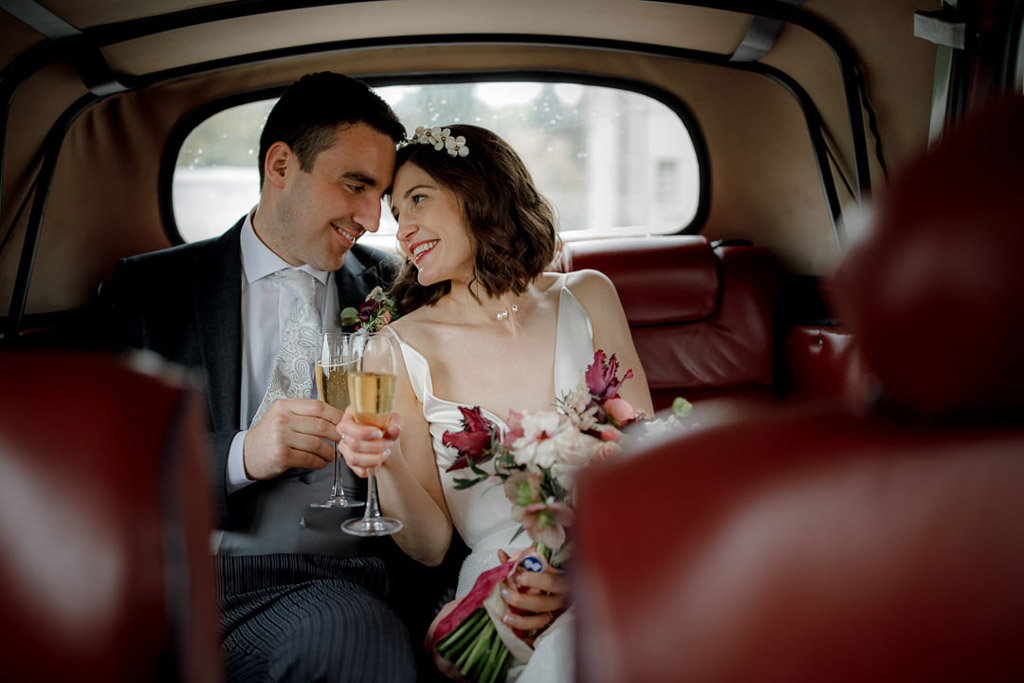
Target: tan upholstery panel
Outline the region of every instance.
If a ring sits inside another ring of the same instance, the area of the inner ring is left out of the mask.
[[[170,245],[157,214],[157,178],[160,158],[168,131],[188,111],[211,97],[288,82],[311,70],[332,69],[356,75],[410,71],[457,70],[470,63],[477,68],[561,68],[643,80],[676,92],[692,107],[705,133],[711,156],[712,192],[711,212],[704,233],[709,239],[742,237],[772,248],[784,265],[800,272],[829,272],[837,253],[802,113],[793,98],[775,82],[756,74],[677,60],[589,50],[532,47],[504,48],[477,46],[452,51],[443,47],[370,50],[312,57],[234,69],[200,78],[182,79],[143,91],[115,95],[87,112],[74,125],[62,150],[54,191],[44,223],[35,276],[39,284],[30,290],[29,313],[80,307],[90,299],[99,281],[110,275],[116,258]]]
[[[389,36],[446,34],[451,33],[513,33],[582,36],[676,46],[729,54],[742,39],[750,19],[743,14],[663,3],[628,0],[560,0],[554,3],[547,0],[476,0],[469,5],[463,0],[392,0],[298,9],[232,19],[230,32],[219,22],[173,30],[111,46],[103,51],[115,70],[138,74],[241,54],[327,42]]]

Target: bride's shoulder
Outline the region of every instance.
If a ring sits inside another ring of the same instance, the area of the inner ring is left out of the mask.
[[[565,273],[555,272],[543,272],[535,281],[535,287],[542,292],[557,292],[564,286],[569,288],[575,295],[577,289],[584,290],[594,289],[601,290],[611,286],[611,282],[602,272],[592,269],[584,269]]]
[[[439,321],[438,312],[431,307],[421,307],[403,315],[388,325],[396,335],[406,342],[416,346],[424,342],[424,335],[429,335]]]
[[[591,269],[584,269],[564,274],[564,284],[579,300],[601,300],[611,296],[617,297],[615,288],[610,279],[599,271]]]

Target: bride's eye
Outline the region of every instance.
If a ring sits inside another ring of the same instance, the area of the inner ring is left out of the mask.
[[[412,195],[411,200],[414,205],[419,204],[422,200],[426,199],[426,196],[422,194]]]

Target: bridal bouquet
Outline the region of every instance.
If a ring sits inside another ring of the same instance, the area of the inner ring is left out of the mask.
[[[633,375],[631,369],[619,380],[617,359],[598,350],[584,373],[580,385],[557,401],[555,410],[536,412],[510,412],[505,433],[478,408],[459,407],[463,415],[463,430],[443,434],[443,443],[457,451],[458,457],[447,471],[468,469],[474,476],[456,481],[456,488],[467,488],[485,482],[501,483],[512,506],[512,517],[521,524],[511,541],[525,531],[533,542],[532,547],[506,563],[481,575],[468,595],[438,625],[434,634],[435,651],[447,664],[448,673],[473,681],[502,681],[514,660],[527,661],[532,653],[530,643],[536,634],[513,630],[500,621],[505,608],[499,592],[503,581],[517,571],[543,571],[546,565],[563,567],[572,553],[568,530],[573,525],[575,475],[582,466],[607,458],[620,450],[628,438],[624,428],[642,422],[652,431],[662,431],[691,410],[689,402],[677,397],[671,418],[651,421],[618,395],[620,386]],[[480,467],[483,463],[494,460],[493,475]]]

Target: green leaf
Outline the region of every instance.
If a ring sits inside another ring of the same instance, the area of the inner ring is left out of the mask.
[[[692,413],[693,407],[691,403],[684,398],[680,397],[676,397],[673,402],[672,407],[673,414],[679,417],[684,417],[689,415]]]
[[[473,486],[482,481],[486,480],[490,476],[485,474],[485,476],[478,477],[471,479],[454,479],[455,486],[457,490],[465,489]]]
[[[359,323],[358,314],[358,309],[350,306],[342,309],[340,316],[342,326],[351,326]]]

